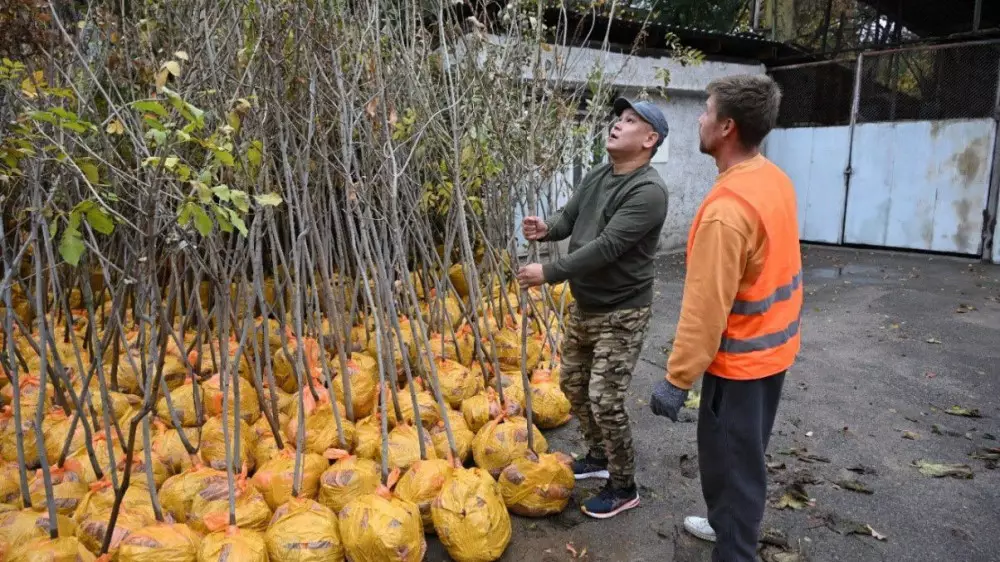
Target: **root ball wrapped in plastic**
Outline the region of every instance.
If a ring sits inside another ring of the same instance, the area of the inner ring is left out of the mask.
[[[167,396],[161,396],[156,405],[157,419],[169,426],[175,426],[171,413],[171,406],[183,427],[194,427],[198,424],[197,411],[194,404],[194,395],[196,388],[189,378],[183,384],[169,393],[169,403]],[[204,391],[199,391],[199,399],[202,405],[203,412],[207,417],[207,412],[205,408],[205,395]]]
[[[516,404],[519,411],[519,413],[524,412],[525,396],[523,380],[520,372],[502,371],[500,375],[500,381],[503,391],[503,399],[505,403],[509,403]],[[495,389],[496,385],[496,376],[491,376],[488,382],[489,387]]]
[[[434,528],[431,513],[431,504],[438,495],[446,480],[454,469],[452,463],[443,459],[428,459],[414,462],[396,485],[395,493],[401,498],[417,505],[420,511],[425,532],[433,532]]]
[[[92,446],[97,460],[102,472],[106,477],[112,467],[110,463],[110,454],[114,457],[116,463],[120,462],[125,458],[125,454],[118,440],[116,432],[111,430],[112,437],[110,443],[107,439],[107,433],[103,430],[94,433]],[[81,479],[92,484],[99,480],[93,467],[93,463],[86,448],[77,451],[69,457],[79,463]],[[140,440],[136,439],[136,446],[137,451],[141,449]]]
[[[110,522],[111,514],[110,510],[90,513],[79,522],[75,535],[86,548],[92,552],[100,552]],[[132,533],[155,522],[154,518],[147,513],[137,512],[122,508],[118,513],[108,550],[111,559],[116,561],[118,551],[123,540]]]
[[[84,448],[86,437],[82,423],[78,421],[74,430],[72,419],[66,414],[62,408],[56,407],[50,410],[43,423],[43,431],[46,453],[50,462],[55,462],[59,459],[67,440],[71,441],[68,452],[71,454]],[[72,429],[72,437],[69,436]]]
[[[521,364],[522,339],[519,324],[514,328],[504,328],[495,336],[496,350],[496,357],[502,369],[520,370]],[[543,341],[536,335],[528,335],[527,340],[524,346],[526,353],[526,365],[529,370],[535,369],[541,357]]]
[[[194,499],[201,491],[211,487],[215,489],[226,484],[226,473],[201,465],[195,465],[179,474],[169,477],[159,490],[159,499],[165,515],[169,514],[175,521],[182,522],[186,521],[191,510]]]
[[[334,512],[313,500],[302,498],[294,498],[278,507],[265,534],[265,542],[270,562],[328,561],[340,561],[344,559],[344,550],[341,542],[338,521]]]
[[[528,438],[527,419],[520,417],[502,417],[488,423],[478,432],[473,442],[473,456],[477,466],[486,470],[495,478],[515,459],[522,457],[528,452]],[[547,442],[537,427],[533,427],[535,452],[541,454],[547,452]]]
[[[261,415],[260,407],[256,391],[252,383],[244,378],[238,377],[227,381],[227,403],[229,409],[233,409],[235,405],[235,391],[234,387],[237,380],[239,385],[239,409],[240,417],[249,424],[254,424]],[[223,400],[222,383],[220,375],[215,375],[201,385],[204,392],[204,403],[206,411],[209,416],[222,416]]]
[[[196,531],[203,534],[224,530],[229,522],[229,487],[226,480],[211,479],[193,498],[187,523]],[[250,484],[244,472],[235,478],[233,494],[235,506],[236,525],[242,529],[264,532],[273,513],[263,496],[256,487]]]
[[[209,534],[202,539],[200,548],[198,553],[197,562],[269,562],[263,533],[254,530],[232,526]]]
[[[228,424],[228,434],[224,432],[223,421],[221,417],[213,417],[208,419],[202,429],[202,439],[200,451],[201,458],[206,465],[219,470],[226,470],[226,447],[232,448],[232,444],[236,442],[236,426],[234,418],[229,415]],[[240,418],[239,423],[239,463],[247,462],[249,470],[253,470],[255,461],[253,454],[256,435],[248,424]]]
[[[32,509],[24,509],[0,513],[0,543],[5,542],[13,546],[20,545],[38,538],[48,538],[49,534],[50,519],[47,511],[36,511]],[[62,515],[57,515],[58,536],[67,537],[73,537],[78,525],[71,519]]]
[[[512,533],[511,521],[497,484],[490,474],[477,467],[469,469],[460,468],[454,470],[444,484],[440,493],[432,504],[431,513],[436,532],[451,557],[458,562],[491,562],[500,558],[510,542]]]
[[[459,408],[465,399],[470,398],[483,390],[484,386],[483,379],[459,363],[443,358],[438,358],[435,362],[436,370],[441,392],[444,399],[452,408]]]
[[[81,500],[72,517],[75,522],[79,524],[89,517],[95,514],[111,512],[115,499],[115,491],[108,476],[101,480],[90,484],[90,490]],[[121,508],[137,514],[143,514],[152,519],[155,515],[152,505],[150,493],[146,485],[135,485],[142,480],[133,477],[133,482],[125,492],[121,504]]]
[[[196,562],[202,538],[188,526],[181,523],[155,523],[133,532],[121,542],[118,553],[118,562]]]
[[[379,415],[372,415],[358,421],[356,425],[356,443],[354,449],[354,453],[359,457],[378,461],[381,457],[381,432],[380,419]]]
[[[309,338],[303,338],[297,341],[294,337],[290,337],[288,343],[286,352],[284,347],[277,350],[272,356],[273,372],[277,386],[287,393],[295,393],[298,389],[297,365],[299,344],[302,343],[302,361],[307,373],[321,367],[321,360],[320,353],[325,353],[315,339]]]
[[[431,392],[427,390],[420,379],[415,379],[414,383],[417,390],[417,406],[419,410],[420,423],[427,428],[433,427],[440,419],[441,414],[439,406]],[[417,416],[409,387],[398,391],[399,406],[405,422],[411,424],[416,424]],[[390,426],[395,426],[398,422],[395,415],[395,411],[391,404],[391,395],[387,390],[384,394],[390,401],[387,408]]]
[[[267,463],[259,467],[250,482],[262,493],[269,507],[273,510],[292,499],[292,492],[295,475],[296,453],[291,447],[287,447]],[[320,455],[305,452],[302,456],[302,477],[299,498],[315,499],[318,495],[320,478],[329,465],[327,459]]]
[[[10,406],[5,406],[0,413],[0,460],[7,462],[17,463],[17,442],[13,411]],[[33,415],[30,417],[24,413],[24,402],[21,406],[22,413],[21,430],[23,437],[24,460],[27,468],[32,469],[36,468],[39,464],[36,427]]]
[[[56,507],[58,513],[67,516],[72,516],[83,499],[90,491],[90,487],[79,476],[80,471],[75,460],[69,458],[63,468],[53,466],[50,470],[50,475],[52,487],[52,502]],[[38,470],[29,482],[29,490],[32,506],[37,510],[44,509],[48,503],[42,471]],[[17,483],[20,479],[16,478],[13,482]]]
[[[314,411],[305,415],[304,442],[303,451],[318,454],[322,454],[330,448],[341,448],[349,450],[354,446],[356,428],[345,416],[341,405],[338,406],[345,442],[341,442],[332,406],[328,401],[316,407]],[[293,444],[297,443],[298,417],[292,414],[284,435],[288,441]]]
[[[560,388],[558,384],[540,377],[538,381],[530,384],[530,389],[532,394],[533,420],[541,429],[553,429],[565,424],[571,419],[570,412],[570,402]]]
[[[545,381],[549,381],[559,386],[561,379],[561,366],[557,364],[550,367],[541,367],[533,371],[531,378],[531,382],[533,383]]]
[[[342,509],[339,515],[339,528],[347,559],[353,562],[418,562],[423,560],[427,548],[419,508],[414,504],[400,498],[390,491],[398,471],[394,472],[387,486],[380,486],[376,492],[353,500]]]
[[[571,467],[572,459],[560,453],[536,455],[529,452],[526,456],[514,460],[501,473],[498,481],[504,501],[510,511],[518,515],[529,517],[542,517],[558,513],[564,510],[575,486],[575,480]]]
[[[169,471],[171,475],[178,474],[191,467],[197,458],[197,452],[193,454],[188,452],[180,436],[182,430],[188,442],[197,451],[200,444],[199,430],[195,428],[169,429],[162,425],[154,437],[152,443],[152,452],[159,457]]]
[[[97,559],[84,545],[80,540],[72,536],[61,535],[54,540],[48,536],[34,539],[26,543],[12,545],[11,550],[6,560],[10,562],[93,562]],[[4,554],[0,548],[0,555]]]
[[[0,462],[0,504],[12,504],[18,502],[21,496],[20,483],[20,475],[17,464],[13,462]]]
[[[497,418],[502,414],[506,416],[518,416],[521,412],[521,407],[518,402],[508,401],[501,405],[495,390],[491,387],[476,395],[463,401],[461,408],[461,412],[468,427],[473,433],[477,432],[490,421]]]
[[[381,481],[381,474],[379,465],[373,460],[350,455],[347,451],[334,449],[328,452],[327,457],[336,462],[324,471],[320,478],[319,502],[326,507],[337,513],[353,500],[376,492]]]
[[[457,329],[453,338],[450,332],[434,333],[428,337],[432,354],[437,357],[448,359],[467,367],[471,365],[475,357],[475,338],[470,325],[466,324]]]
[[[376,360],[368,355],[360,353],[351,353],[346,363],[347,367],[347,375],[350,380],[352,408],[355,419],[361,418],[369,415],[374,411],[377,401],[378,387],[378,365]],[[346,404],[343,375],[341,371],[339,357],[334,357],[331,362],[331,366],[334,372],[333,387],[338,402]]]
[[[418,431],[416,427],[408,423],[397,425],[390,431],[388,437],[388,445],[389,455],[388,464],[391,469],[405,470],[420,459],[420,443],[419,436],[423,435],[426,455],[429,459],[437,458],[433,443],[427,430]]]
[[[449,410],[447,415],[455,442],[456,450],[456,459],[464,463],[471,457],[472,442],[476,434],[469,429],[467,422],[461,412]],[[439,458],[446,459],[451,451],[443,419],[433,428],[429,430],[436,454]]]

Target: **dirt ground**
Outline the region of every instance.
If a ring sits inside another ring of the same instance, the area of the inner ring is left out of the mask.
[[[996,470],[1000,433],[1000,267],[951,258],[813,247],[804,247],[806,303],[803,324],[803,349],[787,380],[770,447],[769,505],[763,522],[769,538],[761,554],[765,562],[926,560],[974,562],[1000,559],[1000,470]],[[661,376],[674,331],[682,293],[683,263],[678,255],[660,259],[653,325],[633,381],[629,405],[636,445],[641,507],[608,521],[595,521],[579,513],[579,503],[602,486],[599,480],[578,485],[572,503],[559,516],[537,520],[514,517],[514,536],[502,561],[552,561],[695,562],[710,560],[710,547],[680,530],[684,515],[704,513],[697,468],[696,412],[686,409],[680,424],[653,416],[647,402],[654,381]],[[583,454],[575,421],[548,434],[550,449]],[[964,465],[971,469],[972,479],[926,476],[913,464],[918,461]],[[438,542],[431,538],[427,561],[450,560]],[[953,406],[978,410],[979,418],[946,414]],[[871,494],[846,488],[844,481],[856,481]]]

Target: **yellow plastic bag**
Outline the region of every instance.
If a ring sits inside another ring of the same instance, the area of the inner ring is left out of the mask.
[[[93,434],[93,447],[96,458],[105,476],[109,473],[112,467],[109,458],[109,454],[113,454],[116,463],[121,462],[125,457],[124,452],[113,429],[110,448],[106,438],[107,434],[104,430],[98,431]],[[86,482],[93,483],[99,480],[93,468],[93,464],[85,447],[77,451],[69,457],[78,463],[81,479]],[[136,450],[141,449],[140,440],[136,439]]]
[[[564,510],[575,486],[575,481],[571,466],[572,459],[560,453],[536,455],[529,452],[527,456],[516,459],[502,471],[498,480],[504,501],[510,511],[518,515],[530,517],[542,517],[558,513]]]
[[[250,529],[244,529],[237,527],[229,527],[223,530],[211,533],[202,539],[201,546],[198,553],[197,562],[269,562],[264,535],[260,532]]]
[[[378,464],[372,460],[351,455],[345,451],[335,449],[328,452],[327,456],[337,461],[322,473],[320,480],[319,503],[330,509],[335,513],[339,513],[346,505],[355,499],[375,492],[381,481],[380,468]]]
[[[498,485],[488,473],[480,468],[475,467],[470,469],[459,468],[454,470],[444,484],[440,493],[432,504],[431,513],[436,532],[451,557],[458,562],[491,562],[500,558],[510,542],[512,533],[511,520],[503,501]]]
[[[469,429],[473,432],[477,432],[491,420],[495,419],[502,414],[509,416],[516,416],[522,412],[518,402],[507,401],[502,407],[493,388],[491,387],[476,395],[463,401],[461,408],[462,415]]]
[[[496,351],[497,359],[503,369],[515,370],[520,371],[521,367],[521,352],[522,348],[521,339],[520,324],[513,328],[504,328],[495,335]],[[541,357],[542,347],[542,340],[536,335],[528,335],[525,347],[526,351],[526,364],[529,372],[536,367]]]
[[[428,459],[414,462],[396,485],[395,492],[397,496],[418,506],[422,518],[424,531],[432,533],[434,529],[431,514],[431,504],[438,495],[454,467],[449,461],[442,459]]]
[[[51,464],[58,461],[66,442],[70,437],[70,430],[72,426],[72,419],[66,415],[62,408],[54,407],[47,414],[43,423],[43,430],[46,453]],[[68,450],[71,454],[83,448],[86,440],[83,424],[78,422],[72,436],[70,446]]]
[[[65,466],[61,468],[53,466],[50,470],[53,496],[52,501],[60,515],[72,516],[83,499],[90,491],[89,485],[82,481],[78,473],[79,468],[74,469],[76,462],[72,459],[68,459]],[[42,471],[38,470],[29,482],[29,491],[32,505],[34,509],[39,511],[47,508],[48,503]],[[14,483],[18,483],[19,479],[15,478]]]
[[[170,392],[168,405],[167,397],[163,396],[157,401],[156,411],[158,419],[171,428],[174,424],[170,412],[171,405],[183,427],[196,427],[198,422],[193,400],[195,388],[190,379],[186,379],[182,385]],[[205,403],[205,394],[202,388],[199,392],[199,397],[204,409]],[[204,410],[207,416],[207,409]]]
[[[223,431],[222,417],[213,417],[208,419],[202,429],[202,435],[200,455],[205,464],[218,470],[226,470],[226,447],[233,449],[232,445],[236,438],[236,426],[234,418],[230,415],[228,421],[228,434]],[[256,434],[246,422],[239,419],[239,450],[238,462],[247,464],[249,470],[253,470],[255,466],[255,459],[253,455]]]
[[[133,532],[121,542],[118,554],[118,562],[196,562],[199,548],[201,543],[201,537],[186,525],[181,523],[155,523]]]
[[[205,487],[194,496],[187,522],[194,530],[202,534],[213,533],[225,529],[229,522],[229,488],[226,480],[209,479]],[[264,532],[272,515],[271,511],[262,494],[248,481],[245,472],[235,478],[234,489],[236,525],[242,529]]]
[[[389,456],[388,463],[390,470],[397,469],[405,470],[420,458],[420,444],[417,428],[407,422],[396,427],[389,432],[388,441]],[[433,443],[428,432],[425,428],[420,433],[423,437],[427,459],[437,458]]]
[[[286,446],[278,455],[260,467],[250,481],[263,495],[268,505],[272,510],[292,499],[292,490],[294,482],[295,468],[295,450]],[[327,459],[320,455],[305,452],[302,457],[302,477],[299,498],[314,499],[318,496],[320,478],[329,465]]]
[[[533,415],[533,422],[542,429],[553,429],[565,424],[571,419],[570,412],[570,402],[557,383],[539,377],[539,381],[530,385],[532,395]]]
[[[331,405],[327,402],[321,404],[311,413],[305,415],[305,430],[303,450],[311,453],[322,454],[329,448],[341,448],[349,450],[353,447],[356,432],[355,425],[345,418],[342,406],[338,404],[341,422],[346,443],[342,443],[338,433],[336,419]],[[285,437],[290,444],[295,444],[297,439],[298,421],[297,417],[292,415],[288,424]]]
[[[392,494],[391,488],[399,472],[394,472],[386,486],[380,486],[375,493],[365,495],[348,503],[339,514],[339,529],[347,558],[353,562],[418,562],[423,560],[427,546],[423,531],[419,507]]]
[[[211,487],[215,489],[226,484],[226,473],[199,464],[195,465],[181,473],[167,479],[160,489],[159,498],[165,515],[169,514],[175,521],[182,522],[187,521],[195,496],[205,489]]]
[[[298,389],[297,366],[299,341],[303,342],[302,351],[302,361],[307,374],[321,367],[320,353],[326,353],[315,339],[306,337],[298,341],[290,335],[287,346],[288,350],[286,353],[284,346],[278,349],[272,355],[273,372],[277,386],[287,393],[294,394]]]
[[[515,372],[501,371],[500,380],[503,391],[503,399],[505,403],[511,403],[516,404],[519,414],[524,412],[525,396],[523,379],[519,371]],[[491,376],[488,383],[489,387],[495,389],[496,381],[496,376]]]
[[[369,356],[361,353],[351,353],[348,358],[347,365],[347,372],[350,380],[351,392],[351,401],[353,408],[353,413],[356,419],[370,415],[374,410],[377,400],[378,378],[378,365],[376,360]],[[341,373],[339,357],[334,356],[331,362],[331,366],[334,373],[333,385],[337,401],[346,405],[343,375]]]
[[[37,538],[47,538],[49,534],[49,528],[50,520],[47,510],[39,512],[32,509],[24,509],[19,511],[9,511],[0,513],[0,542],[5,542],[11,545],[19,545]],[[73,536],[77,528],[76,523],[71,519],[62,515],[57,515],[57,524],[59,536],[68,537]]]
[[[12,504],[18,502],[21,496],[20,483],[20,474],[16,463],[10,462],[0,462],[0,504]]]
[[[377,461],[381,458],[381,419],[379,414],[375,414],[358,421],[356,425],[356,444],[353,452],[360,457]]]
[[[5,406],[0,413],[0,460],[8,462],[17,463],[17,445],[13,411],[11,406]],[[27,468],[32,469],[38,467],[39,463],[37,444],[37,434],[34,418],[34,406],[30,407],[31,413],[25,411],[25,403],[21,402],[22,417],[21,422],[23,440],[24,460]]]
[[[239,413],[241,418],[249,424],[254,424],[261,415],[260,407],[257,394],[252,382],[242,377],[237,377],[227,381],[227,403],[229,409],[235,409],[235,382],[239,380]],[[211,416],[222,416],[223,400],[222,383],[220,375],[215,375],[201,385],[204,392],[204,403],[207,414]]]
[[[432,393],[424,387],[422,380],[418,378],[414,380],[417,391],[417,406],[422,425],[427,428],[433,427],[440,419],[440,408]],[[404,421],[410,424],[415,424],[417,417],[409,388],[407,387],[397,393],[401,412]],[[384,394],[390,401],[387,408],[390,426],[397,425],[395,410],[391,403],[391,394],[387,390]]]
[[[432,354],[437,357],[448,359],[467,367],[471,365],[475,357],[475,339],[470,325],[464,324],[456,331],[454,339],[449,331],[431,334],[428,338]]]
[[[76,538],[91,552],[99,552],[108,529],[111,515],[110,511],[91,512],[80,521],[75,533]],[[108,551],[112,560],[117,559],[117,553],[122,541],[132,533],[155,522],[155,519],[148,514],[125,509],[121,509],[118,513]]]
[[[334,512],[313,500],[295,497],[277,508],[265,536],[265,541],[270,562],[342,561],[344,557],[344,550],[341,542],[338,521]]]
[[[72,516],[74,521],[79,524],[89,517],[97,513],[109,513],[114,503],[115,493],[110,480],[107,476],[100,481],[90,484],[90,490],[80,501]],[[137,514],[142,514],[152,519],[155,515],[152,506],[150,492],[144,484],[137,485],[139,481],[133,481],[125,492],[121,505],[121,508]]]
[[[531,383],[547,381],[559,385],[561,380],[561,369],[558,364],[550,368],[541,367],[532,372]]]
[[[500,472],[515,459],[523,457],[528,451],[528,438],[527,419],[520,417],[499,418],[488,423],[478,432],[473,442],[473,456],[477,466],[486,470],[495,478],[499,477]],[[537,427],[533,427],[535,451],[539,454],[545,453],[547,449],[547,443],[544,437]]]
[[[77,538],[72,536],[60,535],[60,538],[52,539],[47,536],[34,539],[26,543],[18,544],[13,544],[9,555],[8,562],[93,562],[97,559]],[[0,557],[4,553],[0,548]]]
[[[460,408],[462,403],[465,399],[470,398],[483,390],[484,386],[483,378],[477,374],[473,374],[470,370],[459,363],[443,358],[437,358],[436,363],[437,374],[441,392],[444,399],[452,408]]]
[[[470,458],[472,444],[475,434],[469,428],[462,413],[450,409],[447,414],[457,451],[456,459],[461,463],[465,463]],[[436,426],[429,431],[438,458],[447,459],[451,451],[445,428],[444,421],[440,421]]]
[[[181,439],[180,432],[182,430],[190,445],[197,450],[200,444],[199,430],[195,428],[169,429],[161,425],[152,442],[152,452],[160,458],[171,474],[178,474],[191,467],[197,459],[197,453],[189,454]]]

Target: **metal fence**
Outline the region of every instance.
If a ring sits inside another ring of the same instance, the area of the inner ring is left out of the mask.
[[[784,128],[846,125],[851,123],[851,108],[857,106],[856,123],[914,120],[965,119],[991,117],[997,104],[998,86],[1000,82],[1000,41],[993,40],[952,45],[910,47],[864,53],[853,59],[829,61],[772,68],[770,74],[782,87],[784,94],[777,126]]]

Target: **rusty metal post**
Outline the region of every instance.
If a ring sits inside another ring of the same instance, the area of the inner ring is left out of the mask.
[[[839,244],[844,245],[845,239],[847,216],[847,208],[849,203],[849,199],[851,178],[853,172],[852,165],[854,132],[857,122],[857,117],[859,109],[862,74],[864,58],[864,53],[859,53],[857,57],[851,108],[850,117],[847,160],[844,171],[845,194],[841,220],[841,227],[839,237]]]

